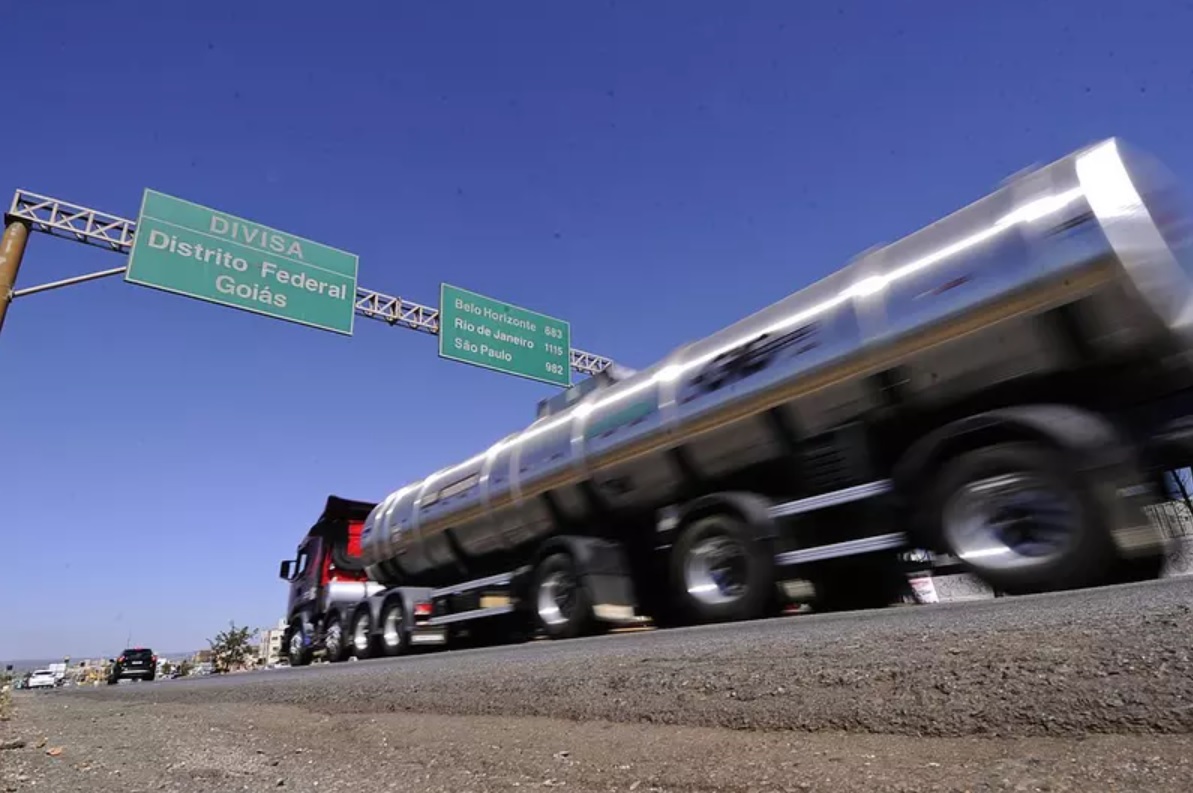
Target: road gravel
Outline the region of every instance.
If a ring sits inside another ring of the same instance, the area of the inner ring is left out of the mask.
[[[60,691],[17,698],[18,719],[5,727],[24,747],[0,751],[0,781],[16,790],[39,780],[51,790],[264,790],[271,785],[300,790],[506,790],[547,787],[575,790],[1149,790],[1193,790],[1193,580],[1181,579],[1056,595],[900,608],[853,614],[791,617],[754,623],[626,634],[565,642],[546,642],[213,678]],[[39,734],[64,751],[53,757],[28,742]],[[13,757],[25,768],[23,783],[8,771]]]
[[[70,793],[230,793],[234,791],[465,793],[487,791],[635,791],[639,793],[804,793],[932,793],[936,791],[1007,791],[1188,793],[1193,779],[1193,740],[1188,736],[1095,736],[1084,739],[913,738],[904,736],[750,732],[721,729],[599,722],[578,723],[533,717],[465,717],[428,714],[316,715],[295,706],[228,704],[213,705],[89,700],[49,695],[23,705],[20,721],[0,726],[0,735],[19,736],[25,747],[0,752],[0,791]]]
[[[804,615],[749,623],[626,634],[561,642],[542,642],[189,681],[96,690],[84,696],[192,703],[251,703],[295,705],[322,713],[419,712],[457,715],[508,715],[752,729],[825,730],[947,737],[973,735],[1024,736],[1193,731],[1193,577],[1055,595],[898,608],[838,615]]]

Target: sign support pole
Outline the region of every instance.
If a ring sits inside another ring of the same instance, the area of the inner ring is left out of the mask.
[[[12,294],[12,299],[51,290],[99,279],[124,274],[128,267],[120,267],[73,277],[57,281],[16,290]]]
[[[14,287],[27,243],[29,228],[24,222],[14,219],[8,222],[0,240],[0,332],[2,330],[8,307],[14,296]]]

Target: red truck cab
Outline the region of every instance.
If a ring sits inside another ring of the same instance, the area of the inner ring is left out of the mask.
[[[322,513],[298,546],[295,558],[282,561],[278,575],[290,584],[286,616],[288,624],[283,649],[291,665],[306,665],[316,652],[325,652],[331,660],[341,660],[348,650],[345,611],[382,588],[369,580],[360,557],[360,540],[363,524],[375,504],[329,496]]]

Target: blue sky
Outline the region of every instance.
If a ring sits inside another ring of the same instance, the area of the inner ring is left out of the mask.
[[[146,186],[360,254],[361,285],[433,304],[442,280],[571,321],[574,345],[639,367],[825,275],[865,248],[901,237],[983,195],[1009,174],[1106,136],[1120,135],[1160,156],[1184,184],[1192,184],[1193,57],[1186,41],[1193,15],[1186,3],[708,2],[547,2],[365,3],[263,2],[147,3],[68,1],[26,4],[5,31],[6,123],[0,126],[0,193],[25,188],[133,218]],[[373,500],[526,424],[550,387],[438,359],[434,338],[359,319],[352,339],[140,288],[112,279],[16,301],[0,339],[0,602],[0,657],[113,654],[128,639],[163,649],[197,648],[228,623],[263,625],[282,615],[286,592],[275,572],[331,494]],[[120,265],[120,255],[38,235],[31,240],[19,286]]]

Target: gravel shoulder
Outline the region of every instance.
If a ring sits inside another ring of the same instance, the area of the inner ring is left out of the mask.
[[[452,793],[527,790],[676,792],[701,791],[836,791],[863,793],[954,791],[1188,791],[1193,783],[1193,740],[1188,736],[1097,736],[1086,738],[920,738],[856,734],[754,733],[722,729],[599,722],[579,723],[532,717],[462,717],[425,714],[317,715],[293,706],[172,704],[90,700],[52,694],[19,698],[17,720],[0,725],[0,742],[25,742],[21,748],[0,749],[0,790],[95,793],[267,791],[412,791]]]
[[[1191,578],[1041,597],[889,609],[845,615],[801,616],[750,623],[435,653],[405,658],[98,690],[80,696],[161,702],[293,705],[327,715],[410,712],[468,716],[522,716],[760,730],[830,731],[944,737],[1010,737],[1193,733],[1193,582]]]
[[[1193,791],[1193,576],[1153,583],[1040,597],[948,604],[518,645],[205,679],[28,693],[15,697],[16,720],[0,724],[0,739],[25,743],[0,752],[0,791],[141,791],[308,790],[471,791],[532,789],[670,791],[995,791]]]

